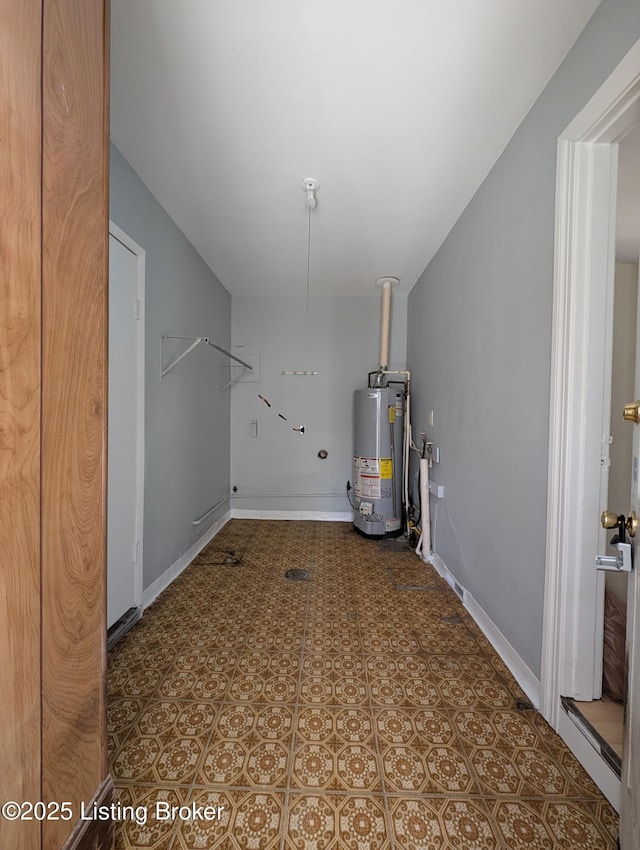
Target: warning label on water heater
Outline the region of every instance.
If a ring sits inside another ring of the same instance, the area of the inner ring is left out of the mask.
[[[392,462],[390,458],[380,458],[354,457],[354,487],[355,495],[359,498],[366,498],[381,499],[381,480],[392,478]]]

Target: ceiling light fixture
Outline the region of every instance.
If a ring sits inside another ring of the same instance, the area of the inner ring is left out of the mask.
[[[306,203],[308,215],[307,252],[306,294],[306,310],[308,313],[309,305],[310,281],[310,258],[311,236],[311,210],[315,208],[317,203],[315,196],[320,187],[319,181],[314,178],[304,178],[301,183],[301,187],[306,195]]]
[[[314,178],[306,178],[302,180],[301,185],[302,190],[306,193],[306,203],[308,208],[315,208],[317,202],[316,199],[315,194],[318,190],[320,186],[319,181]]]

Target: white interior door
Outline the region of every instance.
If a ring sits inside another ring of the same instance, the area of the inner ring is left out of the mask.
[[[640,582],[637,577],[640,566],[640,534],[636,534],[634,541],[634,569],[628,577],[627,611],[627,645],[626,649],[628,678],[622,763],[620,823],[620,840],[621,850],[636,850],[640,845],[640,623]],[[640,448],[640,424],[629,425],[633,428],[633,451],[631,497],[630,509],[640,518],[640,474],[639,470]],[[635,398],[640,400],[640,361],[637,344],[636,356]]]
[[[139,513],[140,494],[139,467],[139,339],[138,330],[140,311],[138,293],[138,256],[111,233],[109,239],[109,398],[108,433],[108,522],[107,545],[107,626],[111,626],[129,609],[136,606],[138,583],[137,566],[140,560]]]
[[[595,640],[599,612],[593,602],[597,596],[597,578],[591,566],[599,547],[598,512],[601,492],[599,463],[606,462],[602,428],[607,340],[606,322],[609,276],[613,277],[619,140],[640,115],[640,39],[558,138],[554,289],[547,543],[541,692],[543,715],[559,733],[616,808],[620,804],[621,783],[564,710],[559,695],[592,700],[596,654],[601,652],[601,644]],[[640,846],[631,832],[625,850]],[[631,723],[631,739],[636,751],[640,743]],[[640,613],[630,609],[629,622]]]

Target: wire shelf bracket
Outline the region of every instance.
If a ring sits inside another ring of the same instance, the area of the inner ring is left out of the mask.
[[[162,335],[161,367],[160,376],[160,381],[194,350],[203,343],[218,351],[242,367],[237,375],[223,387],[221,391],[225,390],[234,384],[242,375],[246,370],[253,371],[253,366],[233,354],[215,343],[208,337],[199,337],[168,335]],[[164,361],[164,348],[165,340],[176,340],[189,341],[190,345],[180,354],[171,361],[166,367],[162,368],[162,364]]]

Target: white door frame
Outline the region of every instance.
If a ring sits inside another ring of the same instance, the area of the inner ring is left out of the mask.
[[[598,686],[596,679],[601,657],[600,621],[597,608],[598,582],[594,561],[601,537],[599,526],[601,459],[608,456],[608,446],[603,444],[603,422],[608,421],[608,396],[610,391],[613,285],[615,250],[615,208],[617,189],[617,140],[640,114],[640,45],[639,41],[559,138],[557,160],[549,467],[545,593],[541,681],[542,713],[551,725],[562,735],[615,806],[619,797],[619,782],[608,768],[600,775],[601,765],[592,763],[595,751],[561,709],[560,695],[592,700]]]
[[[137,381],[136,394],[137,402],[136,417],[137,423],[136,446],[136,509],[135,526],[136,542],[139,547],[135,564],[134,581],[135,604],[139,609],[142,605],[143,591],[143,564],[144,550],[143,546],[144,530],[144,484],[145,462],[145,278],[146,252],[110,219],[109,224],[109,235],[114,237],[135,256],[137,261],[137,298],[139,305],[136,340],[137,361],[136,366]]]

